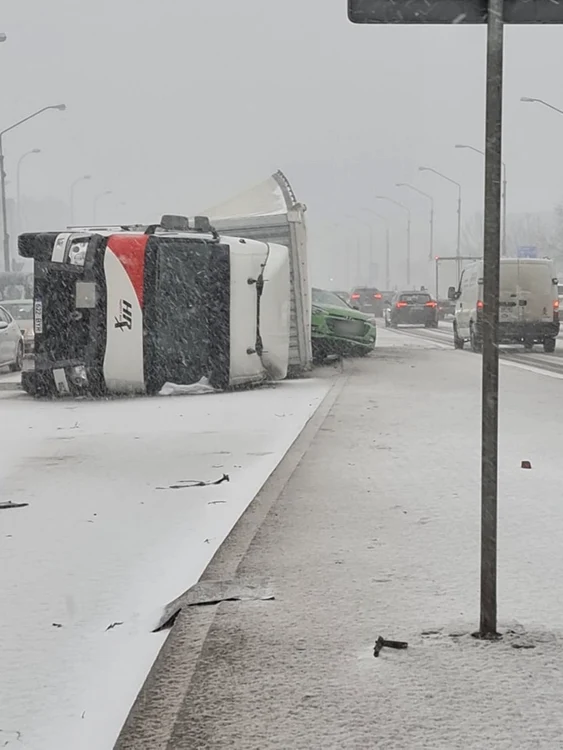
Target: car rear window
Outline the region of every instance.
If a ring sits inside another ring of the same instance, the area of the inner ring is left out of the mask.
[[[424,304],[431,300],[430,295],[426,294],[416,293],[411,294],[401,294],[400,300],[409,304]]]

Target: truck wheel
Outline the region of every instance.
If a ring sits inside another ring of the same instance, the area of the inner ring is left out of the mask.
[[[465,342],[464,339],[458,337],[456,325],[454,323],[453,330],[454,344],[454,348],[457,349],[462,350],[464,347]]]
[[[481,353],[482,349],[482,342],[478,337],[473,323],[470,328],[470,342],[471,348],[474,353]]]
[[[534,341],[532,340],[524,340],[524,349],[527,351],[532,351],[534,346]]]
[[[556,345],[556,340],[557,339],[549,337],[551,338],[545,338],[543,342],[543,346],[544,352],[548,353],[552,353],[555,351]]]

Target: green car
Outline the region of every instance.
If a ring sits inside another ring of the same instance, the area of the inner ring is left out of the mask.
[[[328,355],[355,355],[364,356],[374,349],[376,340],[376,324],[375,317],[361,312],[353,308],[333,292],[313,288],[312,293],[312,335],[313,357],[316,362],[322,362]]]

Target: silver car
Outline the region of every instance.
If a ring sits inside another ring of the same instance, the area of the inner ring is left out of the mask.
[[[33,311],[33,300],[23,299],[17,299],[15,300],[1,300],[0,304],[11,316],[17,323],[23,336],[24,350],[25,355],[34,353],[34,334]]]
[[[24,349],[24,343],[22,334],[19,325],[5,308],[0,305],[0,368],[9,367],[12,372],[21,371],[23,365]]]

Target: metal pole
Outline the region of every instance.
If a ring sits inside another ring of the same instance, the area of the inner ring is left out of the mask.
[[[433,258],[434,236],[434,206],[432,200],[430,215],[430,243],[429,258],[430,262]]]
[[[439,261],[437,258],[435,261],[435,287],[436,291],[435,294],[436,298],[436,302],[438,302],[439,296]]]
[[[457,264],[457,275],[459,280],[461,273],[461,223],[462,201],[462,191],[461,184],[458,188],[458,198],[457,221],[457,242],[456,255],[458,259]]]
[[[503,163],[503,192],[502,196],[503,206],[502,239],[502,257],[507,257],[507,247],[506,243],[507,229],[507,186],[506,163]]]
[[[361,259],[360,240],[358,236],[356,247],[356,279],[357,277],[356,285],[361,285]]]
[[[23,154],[19,159],[17,163],[16,178],[16,201],[17,229],[18,235],[21,231],[22,222],[21,203],[21,187],[20,182],[21,168],[21,164],[23,160],[27,154]]]
[[[389,291],[390,289],[390,235],[389,226],[387,222],[386,229],[386,246],[385,263],[386,273],[385,271],[386,279],[386,290]]]
[[[370,244],[369,249],[369,284],[375,283],[373,278],[375,265],[374,256],[373,230],[373,228],[370,223],[369,228],[369,240]]]
[[[479,634],[481,638],[495,638],[497,633],[497,543],[498,467],[498,386],[499,364],[497,341],[498,337],[498,326],[500,263],[500,241],[502,142],[503,39],[503,10],[504,0],[488,0],[487,62],[485,188],[484,209],[484,280],[482,341],[483,345],[482,368],[482,446],[481,469],[481,559],[480,620]]]
[[[407,222],[407,253],[406,266],[407,284],[407,288],[410,288],[411,282],[411,220],[409,212]]]
[[[0,134],[0,193],[3,233],[3,243],[4,269],[6,272],[10,272],[10,243],[8,230],[7,215],[6,181],[6,176],[4,166],[4,159],[2,138],[2,134]]]

